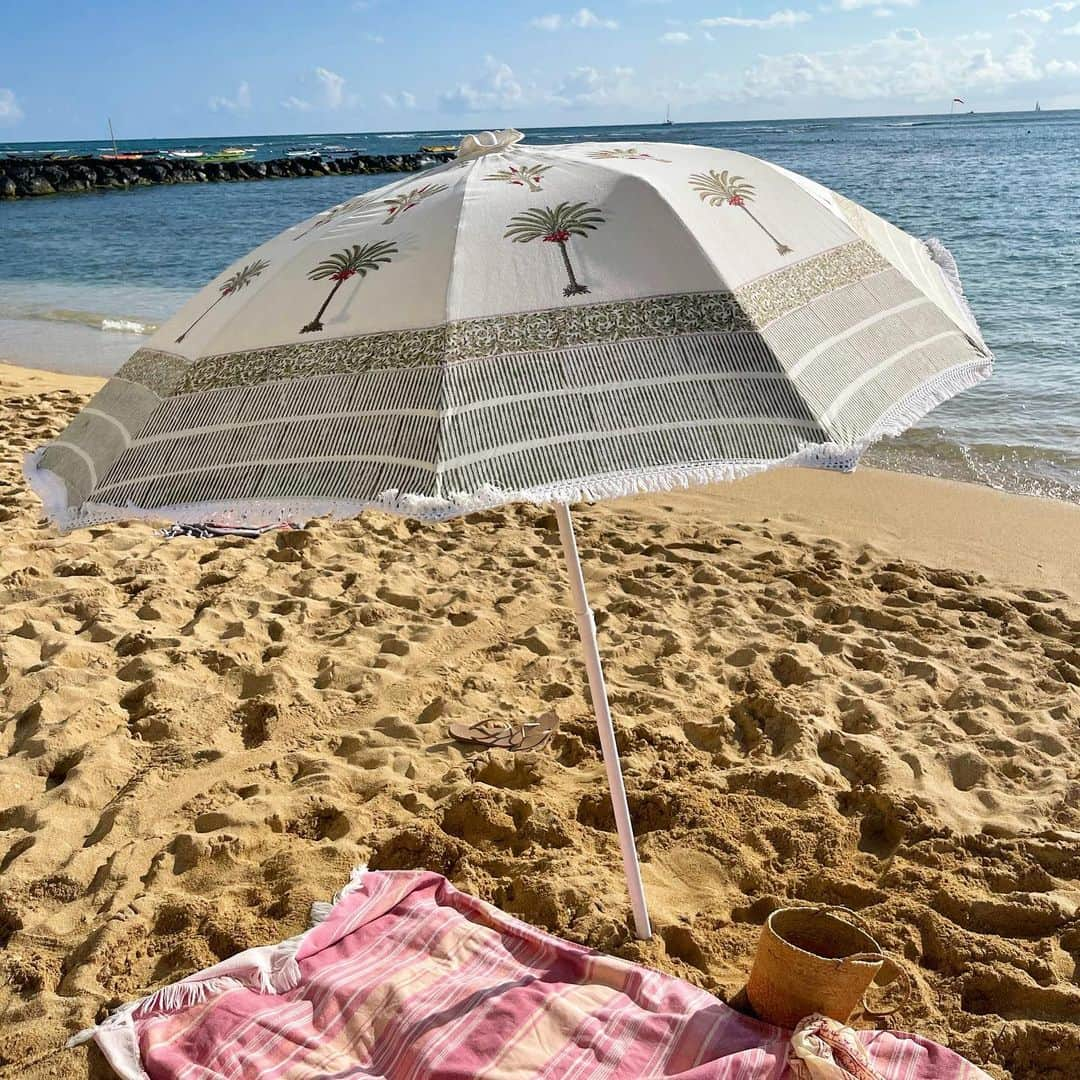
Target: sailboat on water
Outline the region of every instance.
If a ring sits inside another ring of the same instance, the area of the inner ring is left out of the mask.
[[[102,154],[101,158],[105,160],[140,160],[145,156],[140,152],[123,152],[119,151],[110,117],[108,119],[108,125],[110,138],[113,148],[113,154]]]
[[[1042,111],[1040,103],[1037,99],[1034,109],[1034,112],[1038,113]]]
[[[673,122],[671,119],[670,109],[670,105],[667,106],[665,121],[664,119],[663,124],[665,126],[672,126]]]

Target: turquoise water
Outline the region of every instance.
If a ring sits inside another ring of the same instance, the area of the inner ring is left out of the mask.
[[[685,142],[729,147],[776,162],[839,190],[917,236],[941,238],[957,258],[970,301],[998,361],[993,379],[933,412],[918,429],[873,451],[872,463],[1080,502],[1080,236],[1076,223],[1080,182],[1080,111],[928,117],[901,117],[601,128],[554,128],[527,130],[527,141],[551,143],[581,139]],[[146,339],[143,335],[227,264],[298,219],[386,181],[386,177],[335,176],[241,184],[186,185],[0,203],[0,356],[39,366],[108,374]],[[460,131],[141,141],[141,148],[199,148],[211,152],[227,145],[253,146],[259,159],[283,156],[287,148],[312,148],[331,155],[335,146],[374,154],[413,151],[426,144],[457,141]],[[106,148],[105,139],[88,143],[0,144],[0,153],[94,153]]]

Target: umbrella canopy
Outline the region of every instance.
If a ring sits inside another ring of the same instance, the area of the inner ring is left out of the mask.
[[[27,474],[61,528],[141,515],[200,522],[210,516],[248,520],[384,509],[436,520],[513,501],[567,502],[732,478],[781,462],[849,469],[870,441],[903,429],[941,401],[989,374],[990,358],[944,249],[919,242],[838,194],[766,162],[730,151],[671,144],[520,145],[517,131],[465,138],[456,161],[350,200],[282,233],[245,256],[199,293],[124,365],[64,433],[30,461]]]
[[[555,503],[638,936],[649,937],[650,926],[592,617],[570,517],[570,502],[731,478],[783,463],[850,469],[871,441],[903,430],[935,405],[990,374],[991,358],[961,292],[953,261],[940,245],[921,243],[841,196],[776,166],[734,152],[674,144],[582,144],[526,148],[516,130],[465,137],[456,161],[335,206],[257,248],[197,295],[124,365],[60,436],[27,460],[27,477],[61,528],[132,517],[253,522],[380,508],[434,521],[514,501]]]

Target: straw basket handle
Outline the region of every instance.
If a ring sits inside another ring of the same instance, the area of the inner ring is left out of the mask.
[[[881,1018],[891,1016],[909,1004],[915,989],[914,981],[906,969],[896,957],[883,951],[856,954],[845,959],[869,962],[887,962],[893,967],[902,983],[902,995],[896,1004],[886,1009],[873,1008],[866,1000],[871,988],[864,991],[860,1002],[864,1011],[870,1015]],[[873,932],[868,922],[858,913],[842,905],[818,905],[808,904],[807,906],[824,913],[831,914],[848,920],[873,938]]]
[[[845,959],[870,962],[877,961],[888,962],[896,972],[898,977],[902,982],[902,995],[895,1005],[884,1009],[871,1006],[867,1000],[867,996],[870,992],[870,986],[862,995],[860,1003],[864,1011],[871,1016],[882,1018],[892,1016],[909,1003],[913,995],[914,989],[914,981],[908,972],[898,961],[896,957],[882,951],[881,952],[856,954]]]

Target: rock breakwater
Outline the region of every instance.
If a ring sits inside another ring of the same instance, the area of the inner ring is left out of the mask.
[[[111,160],[93,157],[50,159],[0,158],[0,199],[7,199],[108,190],[120,190],[151,185],[277,179],[347,174],[381,174],[417,171],[451,159],[453,154],[424,152],[393,155],[354,155],[323,159],[303,158],[283,158],[266,161],[244,160],[208,161],[151,157],[139,160]]]

